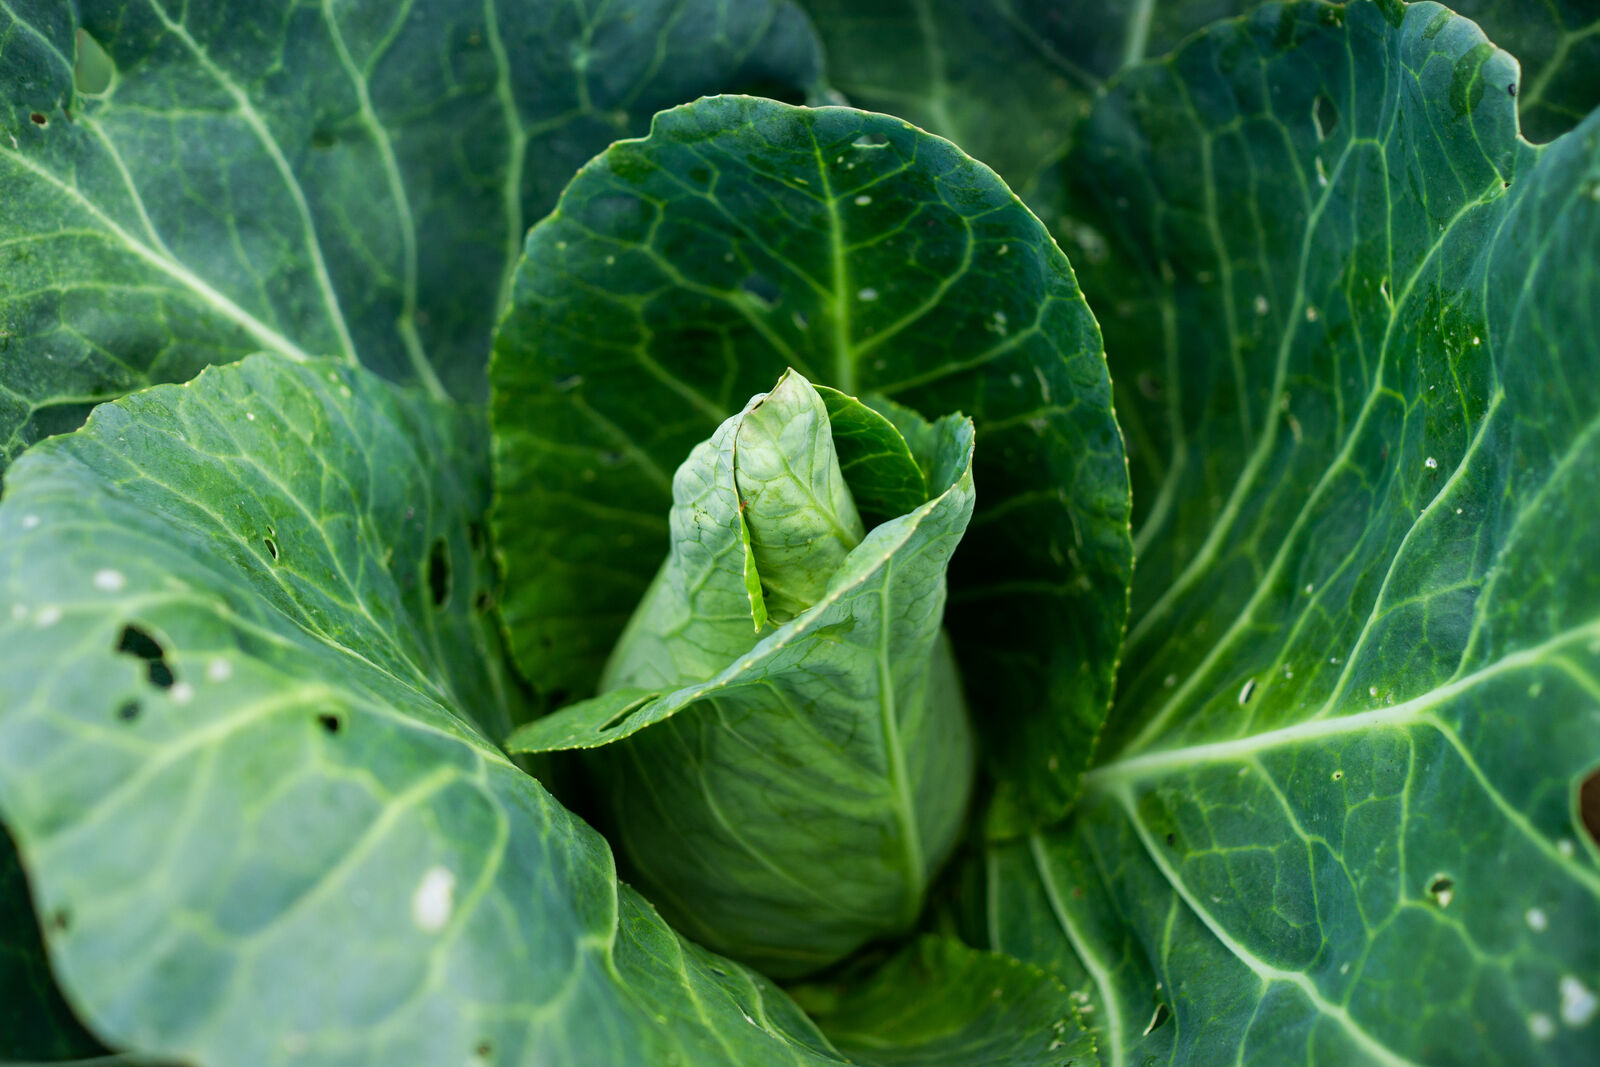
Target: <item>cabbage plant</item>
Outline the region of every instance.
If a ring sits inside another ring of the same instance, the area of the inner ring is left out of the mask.
[[[0,1061],[166,1064],[1585,1064],[1600,1059],[1600,602],[1589,533],[1600,518],[1600,9],[1591,3],[1183,0],[1094,4],[986,0],[525,2],[13,0],[0,5]]]

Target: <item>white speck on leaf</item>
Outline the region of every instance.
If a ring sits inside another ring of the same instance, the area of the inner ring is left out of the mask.
[[[46,628],[54,625],[62,616],[62,610],[57,605],[46,605],[40,608],[36,616],[36,623],[41,628]]]
[[[1544,932],[1548,927],[1548,920],[1546,915],[1540,908],[1529,908],[1525,913],[1525,919],[1529,928],[1536,932]]]
[[[1269,313],[1270,307],[1268,300],[1264,295],[1258,294],[1254,300],[1254,311],[1257,316],[1265,316]]]
[[[1561,978],[1559,985],[1561,1019],[1567,1026],[1575,1028],[1586,1026],[1600,1009],[1600,999],[1578,979],[1570,974]]]
[[[1557,850],[1564,858],[1570,858],[1574,855],[1575,849],[1573,841],[1567,838],[1563,838],[1557,842]]]
[[[875,289],[868,287],[860,290],[857,294],[859,300],[866,302],[874,301],[878,298],[878,294]]]
[[[122,573],[114,569],[107,568],[97,571],[92,578],[94,586],[98,589],[109,592],[117,592],[124,588],[126,580]]]
[[[1437,460],[1434,457],[1428,456],[1425,461],[1425,467],[1429,469],[1437,469],[1439,465]]]
[[[1350,969],[1350,964],[1347,961],[1340,966],[1339,973],[1342,975],[1348,974]]]
[[[866,206],[870,204],[872,200],[871,196],[866,194],[862,194],[855,197],[854,202],[857,206]]]
[[[210,681],[219,683],[227,680],[232,674],[233,668],[230,661],[220,658],[214,658],[207,664],[206,675]]]
[[[1319,310],[1314,306],[1308,306],[1305,311],[1305,317],[1307,322],[1313,323],[1319,320]]]
[[[451,916],[453,909],[453,897],[456,880],[454,874],[446,867],[435,865],[426,870],[411,898],[411,916],[417,927],[426,933],[434,933],[444,928]]]
[[[1526,1020],[1530,1032],[1534,1038],[1542,1041],[1547,1040],[1555,1034],[1555,1024],[1549,1015],[1541,1012],[1530,1013]]]
[[[1165,677],[1163,685],[1167,688],[1174,688],[1178,680],[1175,675],[1170,674]]]
[[[1245,682],[1238,695],[1238,703],[1242,706],[1248,703],[1254,691],[1255,685],[1254,679],[1250,679]]]
[[[41,521],[37,515],[30,514],[24,516],[21,523],[23,530],[30,530],[39,526]]]
[[[252,413],[246,413],[247,421],[255,421],[256,416]]]
[[[178,682],[171,687],[169,694],[173,702],[179,704],[186,704],[194,697],[194,687],[187,682]]]
[[[27,606],[19,602],[13,604],[11,611],[11,617],[15,620],[21,620],[27,615]]]

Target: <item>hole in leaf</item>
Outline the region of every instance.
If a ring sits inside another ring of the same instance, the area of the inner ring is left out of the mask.
[[[480,522],[470,522],[467,529],[470,548],[474,554],[481,554],[486,545],[486,538],[484,528]]]
[[[333,147],[337,142],[337,137],[330,131],[323,129],[315,129],[310,136],[310,143],[313,148],[320,149],[327,149]]]
[[[1443,875],[1437,875],[1430,881],[1427,891],[1441,909],[1448,907],[1454,896],[1454,882],[1450,877]]]
[[[1143,1032],[1143,1036],[1147,1036],[1165,1023],[1170,1016],[1170,1011],[1166,1003],[1162,1002],[1157,1005],[1147,1026]]]
[[[1170,847],[1176,847],[1176,837],[1175,833],[1169,833],[1165,837],[1166,844]]]
[[[44,113],[38,112],[33,112],[30,116],[31,121],[37,125],[43,127],[48,125],[48,118]]]
[[[554,708],[558,708],[565,704],[568,699],[569,695],[568,691],[564,689],[558,689],[551,691],[548,695],[549,707]]]
[[[325,712],[317,715],[316,719],[319,725],[330,735],[337,735],[342,727],[341,719],[336,714]]]
[[[54,910],[49,917],[49,927],[56,932],[64,932],[69,928],[71,919],[69,910],[63,907]]]
[[[1581,824],[1593,843],[1600,847],[1600,768],[1596,768],[1581,783],[1579,791],[1579,815]]]
[[[478,591],[474,601],[474,608],[477,612],[482,613],[489,611],[493,603],[492,596],[488,589]]]
[[[1517,85],[1514,83],[1510,83],[1507,87],[1508,94],[1514,98],[1517,94]]]
[[[428,583],[432,602],[436,608],[442,608],[449,599],[451,591],[451,570],[448,547],[441,537],[434,541],[430,551],[428,565]]]
[[[279,550],[275,541],[271,536],[264,539],[264,544],[274,562],[278,561],[279,557]]]
[[[718,977],[727,977],[727,972],[715,967],[710,967],[709,969],[711,973]]]
[[[128,624],[123,629],[116,649],[118,653],[129,655],[144,660],[147,666],[147,672],[150,683],[162,689],[169,689],[174,685],[175,677],[166,660],[164,650],[147,631],[134,624]]]
[[[1338,110],[1332,99],[1325,94],[1319,94],[1314,100],[1312,108],[1312,117],[1317,137],[1319,141],[1326,139],[1337,127],[1339,120]]]
[[[853,144],[857,149],[879,148],[888,147],[890,143],[885,134],[875,133],[865,133],[854,140]]]
[[[104,92],[109,88],[115,69],[112,59],[100,43],[80,28],[76,35],[77,53],[74,71],[74,82],[76,91],[81,94],[96,95]]]
[[[770,308],[778,302],[781,296],[781,289],[775,282],[761,274],[752,274],[741,283],[742,290],[763,306]]]
[[[131,722],[137,719],[141,711],[140,704],[135,700],[124,701],[118,708],[116,714],[118,719],[125,722]]]

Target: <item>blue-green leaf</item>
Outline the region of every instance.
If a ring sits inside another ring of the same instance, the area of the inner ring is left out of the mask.
[[[1098,105],[1063,173],[1078,218],[1104,235],[1110,256],[1084,271],[1086,291],[1103,299],[1109,356],[1130,388],[1124,408],[1143,503],[1134,612],[1108,748],[1071,822],[990,857],[992,943],[1048,965],[1092,999],[1108,1063],[1581,1063],[1600,1057],[1600,864],[1577,798],[1600,764],[1600,580],[1590,542],[1600,490],[1600,319],[1600,113],[1543,149],[1517,137],[1517,64],[1469,22],[1434,4],[1269,5],[1245,20],[1218,25],[1162,62],[1128,72]]]
[[[151,382],[186,380],[203,366],[267,349],[293,358],[342,357],[392,378],[421,381],[460,397],[481,398],[490,334],[529,226],[547,211],[580,163],[613,140],[642,132],[655,110],[713,91],[751,91],[801,98],[819,79],[820,55],[806,18],[787,0],[660,0],[597,8],[571,0],[547,3],[229,2],[222,0],[17,0],[0,7],[0,373],[0,469],[32,440],[77,426],[92,405]],[[79,45],[107,57],[110,81],[74,88]]]
[[[12,469],[0,518],[0,811],[16,837],[64,993],[94,1031],[115,1047],[217,1067],[271,1063],[807,1063],[832,1058],[825,1042],[782,994],[760,977],[683,941],[634,892],[617,884],[608,845],[484,737],[521,717],[482,598],[491,574],[486,544],[472,533],[489,491],[478,467],[482,414],[409,393],[340,363],[261,356],[99,407],[83,430],[39,444]]]

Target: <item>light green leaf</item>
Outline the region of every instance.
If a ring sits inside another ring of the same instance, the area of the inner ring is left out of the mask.
[[[1068,990],[1047,973],[1009,957],[977,950],[949,937],[923,936],[875,969],[794,989],[796,997],[851,1062],[879,1067],[969,1067],[980,1064],[1032,1067],[1086,1067],[1095,1062],[1095,1041],[1079,1025],[1075,1003]]]
[[[490,330],[506,295],[527,226],[545,213],[581,162],[616,138],[641,133],[654,111],[711,91],[746,90],[799,98],[817,81],[821,59],[805,17],[787,0],[658,0],[598,9],[570,0],[541,4],[393,4],[376,0],[226,3],[221,0],[16,0],[0,7],[0,398],[0,468],[33,439],[76,427],[93,404],[154,381],[184,380],[206,365],[266,349],[297,359],[332,355],[467,398],[481,398]],[[74,91],[75,44],[103,48],[114,70],[102,93]]]
[[[833,450],[825,402],[802,376],[789,371],[771,392],[759,395],[692,454],[675,475],[672,550],[607,665],[602,694],[522,727],[507,743],[512,752],[585,748],[605,818],[635,881],[683,931],[778,978],[797,976],[838,960],[872,938],[903,933],[919,915],[928,885],[949,855],[964,824],[975,762],[960,682],[941,629],[947,566],[973,511],[973,430],[966,419],[940,420],[939,467],[959,466],[934,497],[859,538],[860,524]],[[757,570],[772,602],[785,606],[759,634],[751,630],[744,583],[746,522],[757,535]]]
[[[1515,62],[1438,4],[1279,5],[1212,29],[1163,62],[1131,70],[1099,104],[1065,169],[1080,218],[1102,232],[1114,254],[1084,274],[1086,291],[1103,296],[1109,355],[1130,389],[1124,408],[1144,499],[1134,614],[1108,747],[1071,822],[990,857],[992,944],[1056,968],[1069,984],[1093,994],[1108,1063],[1581,1063],[1600,1057],[1600,865],[1577,796],[1600,762],[1600,581],[1589,540],[1600,482],[1600,319],[1600,113],[1544,149],[1517,138]]]
[[[217,1067],[271,1063],[814,1063],[831,1055],[809,1023],[765,980],[684,942],[616,876],[607,844],[485,739],[473,720],[500,731],[517,716],[494,634],[476,594],[491,580],[486,548],[470,532],[488,491],[471,458],[481,450],[479,418],[330,360],[302,364],[261,356],[100,407],[81,431],[37,445],[13,468],[0,514],[0,775],[0,810],[15,833],[63,990],[96,1032],[117,1047]]]
[[[1130,566],[1125,469],[1096,330],[1068,265],[1044,229],[987,168],[900,120],[840,108],[798,109],[767,101],[721,96],[660,114],[648,139],[615,145],[580,173],[551,217],[531,232],[513,303],[496,341],[494,414],[499,495],[494,521],[511,591],[503,607],[518,664],[559,702],[588,693],[665,548],[671,472],[720,422],[787,368],[850,394],[882,394],[928,417],[964,411],[977,425],[976,479],[983,502],[951,571],[949,624],[966,683],[983,696],[984,745],[1010,821],[1060,815],[1074,794],[1108,700]]]
[[[775,623],[788,622],[822,598],[832,577],[866,534],[834,448],[827,407],[810,384],[790,370],[771,391],[746,410],[734,435],[732,465],[742,520],[770,616]]]

